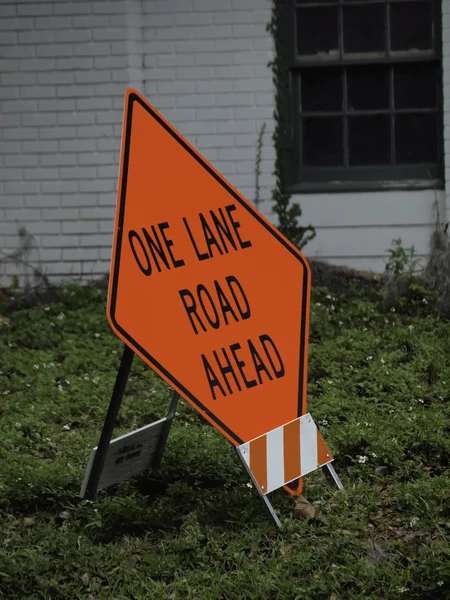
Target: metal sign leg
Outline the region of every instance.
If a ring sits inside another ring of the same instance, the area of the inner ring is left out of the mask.
[[[95,498],[99,482],[106,458],[113,432],[116,420],[120,409],[122,399],[132,364],[134,353],[132,349],[125,345],[110,402],[95,456],[86,489],[85,498],[92,500]]]
[[[328,463],[322,467],[322,469],[326,477],[329,481],[332,484],[336,485],[337,488],[341,491],[345,490],[344,489],[343,485],[339,477],[332,464],[333,463]]]
[[[176,410],[180,396],[175,390],[173,390],[167,416],[166,417],[166,421],[158,446],[152,466],[152,468],[157,468],[160,466],[162,458],[170,430]]]
[[[267,496],[263,494],[258,485],[252,473],[247,464],[243,458],[240,452],[236,449],[239,457],[246,471],[251,479],[254,486],[267,508],[269,512],[274,520],[278,528],[281,528],[281,523],[272,505]]]

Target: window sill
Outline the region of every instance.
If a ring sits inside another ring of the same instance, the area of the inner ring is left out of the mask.
[[[445,189],[444,182],[440,179],[430,179],[422,180],[418,179],[416,180],[403,180],[399,181],[391,180],[381,181],[336,181],[306,182],[290,185],[287,190],[289,194],[326,193],[372,192],[375,191],[396,191],[429,190],[441,190]]]

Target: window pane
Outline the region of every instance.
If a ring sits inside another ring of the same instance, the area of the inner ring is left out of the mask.
[[[315,55],[320,52],[338,51],[338,8],[333,6],[319,7],[300,8],[296,10],[297,20],[297,50],[300,55]]]
[[[390,117],[387,115],[374,115],[372,116],[349,117],[348,123],[349,133],[349,164],[352,166],[367,165],[381,165],[390,163]]]
[[[334,117],[314,118],[303,118],[303,162],[304,166],[324,167],[331,166],[339,166],[343,165],[343,121],[341,117]]]
[[[390,7],[391,41],[391,50],[407,50],[416,49],[423,50],[432,48],[432,5],[431,1],[426,1],[422,2],[412,2],[392,3]]]
[[[347,69],[347,88],[348,110],[389,109],[389,66],[366,65],[364,66],[351,67]]]
[[[386,50],[386,5],[382,3],[364,5],[344,6],[343,11],[344,39],[344,53],[356,53]]]
[[[436,114],[406,114],[395,116],[395,129],[396,163],[401,164],[428,163],[437,162],[438,151],[437,132],[437,118]]]
[[[334,111],[342,111],[342,69],[316,68],[318,69],[306,69],[302,72],[301,79],[301,107],[303,112]]]
[[[396,109],[409,108],[435,108],[437,104],[437,71],[436,66],[432,63],[420,63],[416,64],[408,64],[398,65],[394,67],[394,105]]]

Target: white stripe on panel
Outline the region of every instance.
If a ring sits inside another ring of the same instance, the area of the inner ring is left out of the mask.
[[[318,468],[317,467],[317,436],[315,424],[311,416],[307,414],[300,419],[300,435],[301,457],[301,471],[303,476]]]
[[[268,493],[284,485],[284,443],[283,426],[266,433],[267,447],[267,493]]]

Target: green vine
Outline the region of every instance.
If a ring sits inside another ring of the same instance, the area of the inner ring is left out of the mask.
[[[283,40],[287,33],[282,31],[282,11],[287,9],[286,0],[273,0],[272,17],[270,22],[267,26],[267,30],[273,37],[275,48],[275,59],[268,64],[272,70],[275,93],[275,109],[274,113],[275,127],[272,138],[274,143],[276,155],[274,172],[275,180],[275,185],[272,192],[273,210],[278,216],[279,223],[278,228],[294,245],[301,249],[311,240],[315,237],[316,233],[314,227],[310,225],[303,227],[299,222],[302,212],[300,205],[291,201],[291,196],[287,191],[287,179],[286,174],[290,144],[288,116],[288,109],[285,104],[289,88],[288,48]]]

